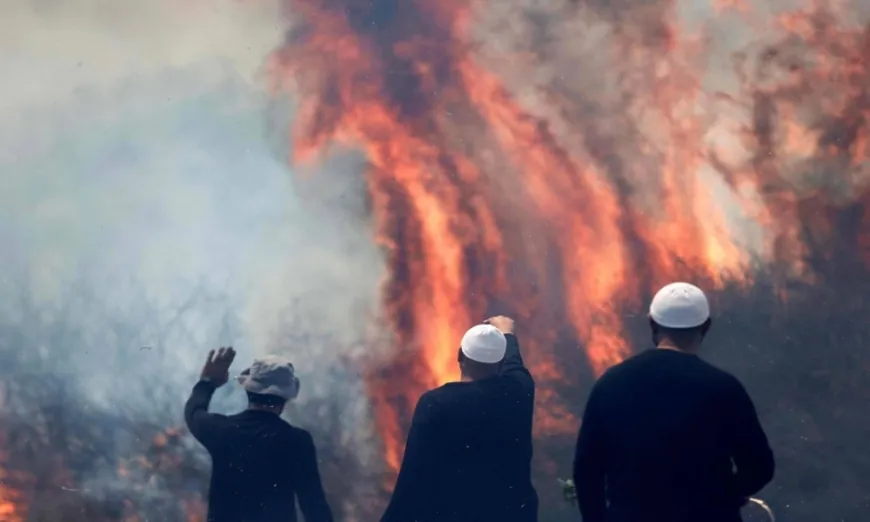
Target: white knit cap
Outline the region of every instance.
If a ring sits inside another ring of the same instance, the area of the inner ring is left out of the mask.
[[[696,286],[683,282],[675,282],[667,285],[657,292],[652,300],[649,311],[650,318],[660,326],[668,328],[693,328],[701,325],[710,318],[710,310],[708,301],[703,291]]]
[[[474,361],[490,364],[502,361],[505,355],[507,342],[504,334],[495,327],[487,324],[481,324],[473,327],[466,332],[462,339],[460,347],[465,356]]]

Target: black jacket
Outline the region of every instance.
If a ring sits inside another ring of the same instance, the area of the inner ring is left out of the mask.
[[[450,383],[425,393],[416,406],[399,475],[391,501],[381,521],[386,522],[536,522],[538,499],[531,482],[532,432],[535,387],[533,379],[523,363],[517,339],[514,335],[507,335],[507,350],[501,374],[492,378],[469,382]]]
[[[209,382],[198,382],[185,406],[185,420],[193,436],[205,446],[212,458],[212,470],[208,507],[208,522],[293,522],[297,521],[295,501],[297,497],[306,522],[332,522],[332,516],[322,488],[313,441],[308,432],[292,426],[273,413],[263,411],[249,410],[230,416],[208,413],[208,406],[215,389]]]
[[[579,506],[584,522],[734,522],[740,521],[740,506],[769,482],[774,475],[774,458],[752,402],[741,383],[736,378],[692,355],[671,350],[656,349],[639,354],[608,370],[595,385],[588,400],[577,442],[574,471]]]

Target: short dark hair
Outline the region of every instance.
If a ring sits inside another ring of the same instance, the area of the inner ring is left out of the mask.
[[[463,365],[464,369],[468,376],[474,379],[480,379],[499,374],[502,365],[501,361],[496,363],[484,363],[471,359],[465,355],[465,354],[460,347],[458,357],[458,361]]]
[[[699,337],[705,336],[709,329],[712,321],[708,318],[705,322],[698,326],[689,328],[675,328],[665,327],[657,323],[652,319],[650,319],[650,324],[654,333],[670,339],[678,345],[683,345],[692,343]]]
[[[248,391],[246,391],[249,403],[254,405],[270,407],[277,407],[282,406],[287,402],[284,398],[273,395],[256,393]]]

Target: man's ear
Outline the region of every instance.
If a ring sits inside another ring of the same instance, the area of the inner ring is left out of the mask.
[[[657,346],[659,342],[659,335],[658,331],[659,327],[658,325],[652,318],[648,316],[651,333],[651,338],[654,345]]]
[[[712,324],[712,318],[708,318],[701,326],[701,334],[702,338],[706,336],[709,331]]]

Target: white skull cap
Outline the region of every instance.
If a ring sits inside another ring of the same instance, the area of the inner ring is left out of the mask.
[[[473,327],[466,332],[462,339],[460,347],[465,356],[474,361],[489,364],[497,363],[503,360],[506,352],[506,347],[507,341],[503,333],[493,326],[488,324],[481,324]]]
[[[657,324],[663,327],[681,329],[698,327],[708,320],[710,316],[710,310],[707,298],[702,290],[696,286],[685,282],[675,282],[667,285],[657,292],[652,300],[649,310],[649,317]]]

